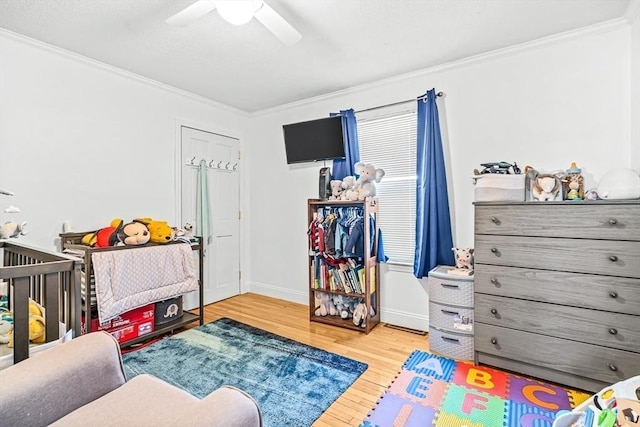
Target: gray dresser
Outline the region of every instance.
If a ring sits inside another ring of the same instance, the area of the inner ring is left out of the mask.
[[[590,391],[598,391],[606,385],[640,374],[640,201],[553,202],[475,202],[475,362],[509,370]]]

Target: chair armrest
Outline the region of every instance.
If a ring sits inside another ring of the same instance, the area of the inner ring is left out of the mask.
[[[0,383],[4,391],[0,395],[0,411],[3,425],[38,426],[47,425],[80,407],[106,394],[120,386],[126,381],[118,342],[107,332],[95,332],[77,338],[35,355],[0,372]]]
[[[242,390],[229,386],[222,386],[205,397],[186,413],[184,425],[194,426],[223,427],[263,427],[262,416],[259,407],[255,400]]]

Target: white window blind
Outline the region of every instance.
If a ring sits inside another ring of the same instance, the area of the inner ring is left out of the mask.
[[[385,175],[381,182],[377,184],[377,196],[380,200],[379,224],[383,234],[385,254],[391,263],[413,265],[415,249],[416,189],[416,141],[417,121],[415,103],[381,108],[356,114],[361,161],[385,170]]]

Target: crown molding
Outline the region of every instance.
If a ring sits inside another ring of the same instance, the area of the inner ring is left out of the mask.
[[[6,29],[0,28],[0,36],[4,36],[8,38],[55,54],[93,67],[123,77],[169,92],[179,95],[192,100],[198,102],[229,112],[235,113],[244,117],[250,117],[247,112],[193,93],[140,75],[99,61],[85,56],[38,40]]]
[[[633,24],[639,18],[640,14],[640,0],[630,0],[624,15],[629,23],[629,24]]]
[[[491,51],[420,70],[392,77],[305,99],[254,112],[249,114],[250,118],[266,115],[337,98],[388,85],[414,79],[424,78],[433,73],[437,72],[446,71],[477,64],[526,51],[591,36],[595,34],[600,34],[615,30],[629,25],[627,18],[622,17],[585,27],[556,34],[531,41]]]

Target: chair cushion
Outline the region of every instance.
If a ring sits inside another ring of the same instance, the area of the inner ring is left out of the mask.
[[[73,426],[84,427],[88,425],[101,426],[117,426],[132,425],[139,426],[180,425],[181,421],[189,410],[194,408],[200,401],[185,391],[147,374],[140,374],[117,389],[61,418],[52,426]]]

